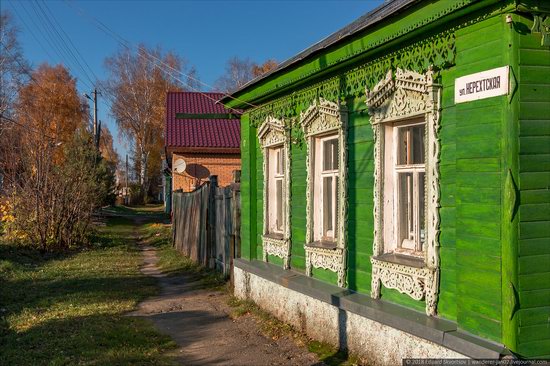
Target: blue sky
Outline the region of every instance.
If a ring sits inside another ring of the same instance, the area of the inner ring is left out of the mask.
[[[260,63],[271,58],[281,62],[341,28],[382,3],[382,0],[360,1],[260,1],[92,1],[77,1],[73,0],[47,1],[39,0],[40,9],[35,2],[17,0],[2,0],[1,9],[10,11],[20,31],[19,39],[26,57],[34,67],[45,61],[51,64],[62,63],[69,67],[73,75],[77,77],[79,92],[90,92],[91,83],[77,65],[56,52],[52,44],[57,41],[53,32],[49,35],[37,13],[50,11],[58,24],[69,37],[95,75],[100,79],[105,78],[103,61],[120,47],[116,40],[101,31],[91,19],[96,18],[114,32],[134,45],[141,42],[151,46],[159,45],[165,50],[171,50],[183,57],[196,67],[200,80],[210,86],[223,73],[226,61],[233,56],[250,59]],[[125,142],[118,139],[116,125],[109,114],[107,101],[100,97],[99,119],[105,122],[115,137],[115,146],[121,155],[127,153]]]

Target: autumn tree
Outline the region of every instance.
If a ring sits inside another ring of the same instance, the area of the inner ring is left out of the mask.
[[[248,58],[241,59],[236,56],[234,56],[227,61],[225,68],[225,73],[215,81],[213,89],[228,93],[241,87],[251,80],[273,69],[277,66],[277,61],[270,59],[260,65],[252,61]]]
[[[101,132],[100,137],[99,148],[102,158],[114,166],[117,167],[119,163],[119,157],[117,152],[114,147],[114,142],[113,137],[110,131],[107,126],[101,126]]]
[[[31,73],[31,81],[21,88],[15,105],[16,115],[19,121],[52,139],[56,144],[71,139],[75,131],[79,128],[86,128],[88,120],[88,105],[79,94],[76,87],[76,79],[72,77],[66,68],[62,65],[51,66],[45,63]]]
[[[114,201],[114,171],[96,149],[88,125],[89,115],[86,102],[78,95],[76,81],[62,65],[52,66],[44,64],[30,74],[30,81],[20,89],[15,104],[12,131],[16,132],[10,140],[8,154],[2,154],[0,164],[8,172],[5,192],[10,221],[7,225],[8,233],[15,232],[25,234],[17,237],[39,247],[43,251],[63,249],[82,244],[90,234],[89,229],[94,209]]]
[[[61,250],[85,244],[91,232],[90,228],[93,212],[103,205],[114,203],[114,174],[107,161],[103,159],[95,147],[91,133],[87,129],[79,128],[60,146],[47,136],[35,133],[28,129],[22,131],[23,137],[18,157],[21,163],[17,173],[18,179],[14,180],[3,209],[11,219],[4,223],[8,236],[17,233],[8,239],[17,239],[37,247],[42,251]],[[60,150],[65,159],[54,159]],[[40,150],[34,148],[37,144],[42,146]]]
[[[276,60],[272,59],[268,59],[262,64],[258,65],[254,65],[252,69],[252,74],[254,78],[258,77],[269,72],[274,69],[278,66],[278,62]]]
[[[19,89],[27,79],[28,66],[22,54],[21,48],[17,38],[18,30],[13,21],[11,14],[3,10],[0,14],[0,194],[2,194],[7,173],[16,169],[17,161],[10,158],[16,154],[17,144],[19,131],[17,125],[14,121],[14,103]]]
[[[133,144],[134,166],[142,192],[146,195],[149,190],[151,182],[155,176],[160,174],[160,159],[164,141],[165,100],[167,91],[174,90],[184,90],[189,85],[196,86],[196,71],[182,58],[171,52],[164,53],[159,47],[152,49],[140,44],[136,52],[126,48],[121,49],[114,55],[106,59],[105,64],[110,76],[104,86],[112,96],[112,103],[111,112],[117,123],[122,136],[128,138]],[[184,72],[188,77],[184,78],[180,72]]]
[[[20,87],[14,104],[12,117],[9,117],[8,123],[9,129],[5,129],[1,137],[0,152],[0,172],[3,176],[3,188],[8,191],[10,187],[18,186],[18,180],[22,179],[19,173],[22,169],[21,151],[27,148],[32,150],[36,154],[40,154],[51,145],[59,145],[70,139],[78,128],[85,128],[88,117],[87,106],[79,96],[76,87],[76,81],[62,65],[52,66],[43,63],[37,70],[29,73],[30,80],[24,85]],[[56,149],[53,158],[58,162],[64,158],[64,152],[60,149]]]
[[[13,106],[18,90],[26,80],[29,67],[22,54],[21,47],[17,39],[18,29],[14,24],[11,14],[3,10],[0,14],[0,115],[5,116],[9,116],[13,114]]]

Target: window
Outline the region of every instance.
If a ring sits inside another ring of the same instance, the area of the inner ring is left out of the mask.
[[[262,237],[263,257],[264,261],[268,261],[270,256],[275,256],[283,259],[283,269],[290,269],[290,260],[291,246],[289,222],[290,218],[290,140],[289,131],[283,120],[268,116],[258,130],[258,137],[263,156],[263,228]]]
[[[335,241],[338,223],[338,195],[339,191],[338,184],[339,174],[338,135],[334,135],[315,139],[315,164],[314,199],[313,203],[315,215],[314,216],[314,241]]]
[[[367,90],[366,101],[374,134],[374,226],[371,286],[371,296],[378,299],[381,295],[381,287],[395,289],[419,301],[424,300],[427,315],[436,315],[439,283],[439,153],[441,148],[438,133],[439,128],[441,87],[434,79],[434,74],[431,68],[424,74],[398,69],[394,73],[391,69],[371,90]]]
[[[412,256],[420,259],[424,258],[426,235],[426,210],[425,197],[426,193],[425,130],[425,123],[423,119],[416,119],[405,122],[385,124],[384,151],[383,199],[384,204],[383,211],[383,250],[381,254],[396,254]]]
[[[393,178],[396,182],[395,199],[396,212],[394,216],[395,231],[397,235],[395,252],[398,253],[422,256],[425,240],[425,123],[420,124],[397,126],[393,127],[393,137],[396,142],[395,154],[397,158],[393,169],[394,173]]]
[[[300,114],[300,122],[307,145],[306,171],[307,175],[306,200],[306,239],[305,243],[306,274],[312,277],[314,268],[333,271],[337,274],[337,284],[341,287],[345,287],[346,263],[346,232],[344,224],[347,216],[347,168],[346,164],[347,154],[347,111],[345,106],[340,102],[335,103],[321,98]]]
[[[284,212],[286,203],[284,197],[283,197],[285,177],[285,156],[283,147],[269,148],[268,161],[269,168],[268,173],[268,205],[269,233],[275,233],[282,234],[284,230]]]

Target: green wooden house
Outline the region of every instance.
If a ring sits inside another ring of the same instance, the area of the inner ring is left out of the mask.
[[[241,119],[242,163],[241,197],[242,201],[241,258],[235,261],[235,293],[241,297],[248,297],[296,327],[320,339],[350,350],[374,364],[393,364],[405,357],[550,358],[550,2],[540,0],[461,0],[449,1],[391,0],[221,100],[229,107],[245,110]]]

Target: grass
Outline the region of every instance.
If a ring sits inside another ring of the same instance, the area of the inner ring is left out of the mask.
[[[173,364],[173,360],[164,354],[176,346],[171,339],[156,332],[149,321],[124,315],[135,308],[136,304],[147,297],[157,294],[158,290],[154,279],[143,275],[139,272],[142,256],[133,239],[135,231],[130,215],[141,215],[152,221],[157,221],[161,214],[151,209],[120,212],[126,210],[118,208],[109,214],[128,214],[128,216],[112,217],[100,228],[93,246],[82,250],[42,256],[35,250],[0,241],[0,365],[77,365],[81,364],[106,365],[164,365]],[[176,271],[178,263],[171,262],[171,268]]]
[[[249,314],[254,317],[259,325],[262,332],[267,336],[275,340],[285,336],[292,339],[300,346],[306,346],[310,352],[315,353],[318,357],[320,361],[329,366],[343,366],[360,365],[360,359],[344,350],[340,350],[330,344],[310,339],[307,335],[298,331],[288,324],[281,321],[268,312],[262,309],[251,300],[242,300],[232,296],[228,299],[228,304],[232,309],[231,317],[236,318]]]

